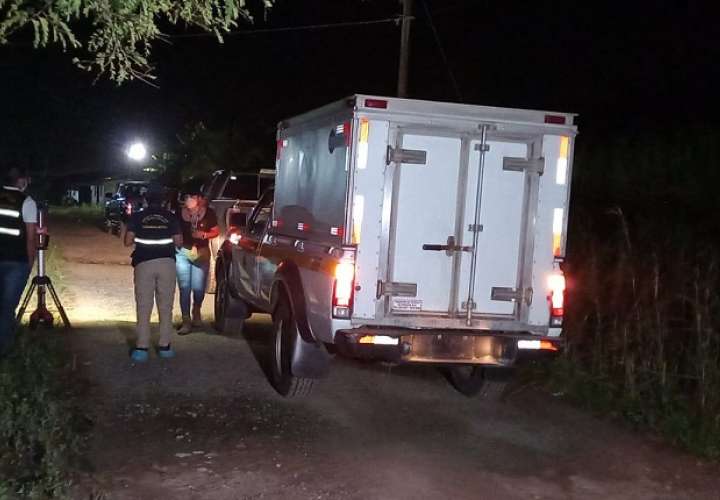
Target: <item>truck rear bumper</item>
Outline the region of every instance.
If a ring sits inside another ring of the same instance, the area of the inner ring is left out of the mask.
[[[360,328],[356,329],[338,331],[335,338],[335,343],[339,352],[347,356],[358,358],[401,363],[469,364],[503,366],[513,366],[519,359],[551,357],[559,353],[564,346],[564,339],[516,332],[490,332],[470,333],[466,330],[420,330]]]

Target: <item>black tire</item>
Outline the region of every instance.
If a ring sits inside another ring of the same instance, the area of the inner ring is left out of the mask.
[[[229,289],[228,282],[227,269],[223,258],[216,258],[215,274],[217,282],[216,292],[214,296],[214,327],[219,333],[230,334],[241,334],[246,320],[243,318],[229,315],[228,312],[233,310],[235,311],[244,306],[241,300],[232,297]]]
[[[512,373],[511,369],[490,367],[473,365],[461,365],[445,368],[444,373],[450,384],[459,392],[468,397],[478,396],[486,400],[497,401],[501,399],[509,382]]]
[[[299,337],[299,333],[296,322],[287,300],[283,298],[279,302],[272,315],[273,321],[273,343],[270,350],[270,372],[272,385],[279,394],[285,397],[298,397],[307,396],[311,392],[314,380],[293,376],[291,366],[292,354]]]

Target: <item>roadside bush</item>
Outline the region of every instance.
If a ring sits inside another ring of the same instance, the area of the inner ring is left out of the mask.
[[[613,412],[640,426],[658,431],[673,441],[706,457],[720,458],[720,293],[720,249],[710,240],[691,233],[687,226],[659,214],[656,218],[628,217],[617,207],[602,216],[591,217],[581,212],[575,219],[567,268],[569,304],[565,330],[568,342],[566,354],[552,366],[552,385],[575,400],[596,410]],[[697,220],[698,227],[708,227]]]
[[[54,332],[44,332],[39,336],[20,330],[17,344],[9,355],[0,360],[0,498],[56,498],[64,495],[69,485],[70,462],[77,456],[81,447],[82,437],[80,431],[81,417],[73,402],[75,398],[68,387],[68,369],[61,341]]]

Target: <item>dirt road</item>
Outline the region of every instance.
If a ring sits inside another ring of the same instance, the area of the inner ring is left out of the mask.
[[[378,366],[335,358],[330,377],[317,385],[312,397],[291,402],[275,395],[263,372],[269,328],[267,317],[255,316],[241,336],[219,336],[211,328],[174,340],[178,358],[163,362],[153,355],[145,366],[133,366],[126,355],[133,332],[132,268],[118,239],[91,227],[56,220],[53,241],[63,250],[64,298],[75,326],[71,339],[82,375],[90,382],[86,405],[95,423],[89,460],[94,470],[83,477],[75,495],[84,498],[141,499],[448,499],[677,499],[720,498],[720,469],[615,425],[578,411],[549,395],[526,389],[495,405],[457,395],[432,368]],[[204,307],[210,317],[212,295]]]

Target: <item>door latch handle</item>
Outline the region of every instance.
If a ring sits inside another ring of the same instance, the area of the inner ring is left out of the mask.
[[[456,252],[472,252],[472,246],[462,246],[456,245],[456,242],[454,236],[449,236],[445,245],[439,244],[423,244],[422,249],[428,251],[445,251],[446,255],[451,256]]]

